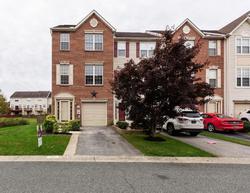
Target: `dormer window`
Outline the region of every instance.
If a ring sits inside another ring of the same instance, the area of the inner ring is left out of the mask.
[[[60,50],[65,51],[69,51],[70,49],[70,34],[68,33],[61,33],[60,36]]]

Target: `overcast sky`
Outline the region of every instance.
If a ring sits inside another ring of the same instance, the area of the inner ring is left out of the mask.
[[[170,0],[155,0],[151,1],[147,0],[7,0],[0,0],[0,87],[7,98],[15,91],[38,90],[51,90],[51,38],[49,28],[59,24],[76,24],[90,12],[94,9],[96,10],[119,31],[144,31],[148,29],[164,29],[166,25],[178,25],[186,18],[190,18],[200,29],[218,29],[237,17],[250,10],[250,0]]]

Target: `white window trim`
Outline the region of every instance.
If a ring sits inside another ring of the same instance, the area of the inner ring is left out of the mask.
[[[60,41],[59,39],[60,43],[60,51],[70,51],[70,33],[60,33],[60,38],[59,36]],[[61,41],[61,35],[64,35],[62,34],[67,34],[69,37],[69,41],[66,43],[68,43],[68,49],[62,49],[61,43],[63,42],[67,42],[66,41]]]
[[[103,33],[97,33],[89,32],[85,32],[84,34],[84,38],[86,34],[94,35],[93,36],[93,42],[92,43],[93,49],[87,49],[86,46],[86,40],[84,41],[85,45],[84,44],[85,50],[86,51],[93,51],[98,52],[99,51],[103,51],[104,43]],[[102,49],[100,50],[96,50],[95,47],[95,35],[99,35],[97,34],[102,35]]]
[[[218,56],[218,44],[217,40],[209,40],[208,43],[208,56],[211,57]],[[209,42],[213,42],[211,41],[215,42],[216,46],[215,48],[210,48],[209,46]],[[215,49],[216,52],[215,55],[209,55],[209,50],[211,49]]]
[[[86,81],[86,67],[85,70],[84,68],[85,72],[84,78],[86,87],[87,86],[103,86],[104,84],[104,65],[102,64],[87,64],[89,63],[85,64],[85,66],[92,66],[93,68],[93,76],[92,74],[93,78],[93,84],[87,84]],[[95,84],[95,67],[98,66],[102,66],[102,84]]]
[[[242,77],[242,69],[245,68],[249,68],[250,71],[250,67],[248,66],[236,66],[235,69],[235,88],[240,89],[250,89],[250,85],[248,86],[237,86],[237,69],[240,68],[241,68],[241,84],[243,84]],[[249,77],[250,79],[250,74]]]
[[[59,77],[60,77],[59,81],[60,85],[70,85],[70,64],[59,64],[60,68],[59,69]],[[62,84],[61,79],[62,74],[61,73],[61,66],[63,65],[67,65],[68,67],[68,75],[67,73],[68,77],[68,84]]]
[[[242,36],[239,36],[235,37],[235,43],[234,41],[235,45],[235,54],[238,55],[250,55],[250,50],[249,53],[243,53],[243,44],[242,46],[243,39],[249,39],[249,51],[250,49],[250,37],[246,36],[247,37]],[[237,53],[237,39],[241,39],[241,53]]]
[[[149,56],[149,52],[152,51],[156,50],[154,49],[156,48],[152,49],[142,49],[142,45],[145,44],[151,44],[149,43],[154,44],[155,44],[154,47],[155,45],[156,47],[156,42],[140,42],[140,47],[139,54],[140,58],[148,58],[153,56]],[[146,53],[146,56],[143,57],[141,53],[142,50],[146,51],[147,55]]]
[[[70,102],[72,102],[72,120],[76,119],[75,118],[74,99],[64,99],[55,97],[55,113],[56,117],[58,117],[58,113],[57,110],[58,106],[57,102],[59,102],[59,112],[60,110],[59,115],[59,120],[57,121],[62,122],[61,117],[62,116],[61,109],[62,111],[61,106],[61,102],[68,102],[68,106],[69,106],[68,110],[69,122],[70,120],[70,112],[71,114],[70,109]]]
[[[117,57],[122,58],[126,58],[126,50],[127,52],[126,47],[126,42],[124,41],[118,41],[117,44]],[[119,54],[119,50],[123,50],[123,49],[119,49],[119,44],[124,44],[125,48],[124,48],[125,53],[124,56],[120,56]]]

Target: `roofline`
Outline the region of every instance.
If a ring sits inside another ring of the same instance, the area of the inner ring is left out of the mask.
[[[70,27],[66,28],[68,27],[62,28],[54,27],[50,28],[52,33],[53,30],[54,31],[76,31],[88,18],[94,14],[95,14],[109,27],[112,31],[116,31],[116,29],[105,19],[95,10],[92,10],[89,14],[82,19],[75,27]]]
[[[132,40],[157,40],[160,38],[158,37],[118,37],[114,36],[114,39],[118,39],[125,40],[129,39]]]
[[[173,32],[174,33],[178,30],[187,22],[194,28],[195,28],[196,31],[203,37],[205,37],[205,34],[193,23],[190,19],[186,18]]]
[[[246,15],[248,16],[239,24],[229,33],[227,35],[231,36],[245,21],[246,23],[246,20],[250,19],[250,15]]]

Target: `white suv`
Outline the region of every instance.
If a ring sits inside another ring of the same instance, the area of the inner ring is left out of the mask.
[[[239,119],[243,121],[250,121],[250,109],[246,110],[243,112],[239,114]]]
[[[163,125],[163,129],[167,131],[169,135],[174,135],[178,133],[179,132],[187,132],[192,136],[197,136],[200,132],[204,130],[203,118],[201,116],[199,112],[195,111],[182,111],[176,118],[172,119],[168,119],[168,121]]]

